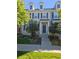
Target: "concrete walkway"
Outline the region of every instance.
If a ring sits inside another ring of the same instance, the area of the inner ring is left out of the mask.
[[[42,40],[41,49],[45,50],[48,49],[46,50],[51,50],[53,48],[51,42],[49,40],[47,35],[43,35],[42,38]]]
[[[30,45],[26,44],[17,44],[17,51],[46,51],[57,50],[55,51],[59,50],[60,52],[61,48],[60,46],[52,46],[51,42],[49,41],[48,36],[45,35],[43,36],[42,37],[41,45],[29,44]]]

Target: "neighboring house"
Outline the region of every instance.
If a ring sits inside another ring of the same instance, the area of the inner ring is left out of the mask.
[[[56,11],[57,8],[61,8],[60,4],[61,4],[59,0],[58,3],[57,1],[54,8],[44,8],[44,2],[41,2],[39,3],[40,9],[34,9],[34,3],[32,2],[30,2],[28,11],[30,11],[30,19],[38,22],[39,24],[39,32],[40,36],[42,34],[49,34],[49,27],[51,24],[51,22],[60,22],[61,21],[59,17],[58,18],[58,13]],[[26,28],[28,27],[24,24],[21,29],[22,34],[26,35],[27,33]]]

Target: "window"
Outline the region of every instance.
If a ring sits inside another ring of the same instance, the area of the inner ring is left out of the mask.
[[[54,17],[54,13],[52,11],[52,20]]]
[[[42,12],[41,14],[41,19],[42,17]]]
[[[32,13],[32,18],[34,18],[34,13]]]
[[[43,13],[42,16],[42,18],[47,18],[47,13]]]
[[[38,13],[34,13],[34,18],[38,18]]]
[[[58,17],[58,13],[56,12],[54,12],[54,19],[57,19]]]
[[[40,5],[40,9],[43,9],[43,7],[44,6]]]
[[[38,20],[39,18],[39,12],[38,14]]]
[[[31,4],[30,9],[32,9],[32,5]]]
[[[47,14],[47,19],[48,17],[48,12]]]
[[[58,3],[57,8],[60,8],[60,4],[59,5]]]

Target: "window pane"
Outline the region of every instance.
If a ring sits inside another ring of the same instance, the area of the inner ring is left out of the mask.
[[[54,17],[54,13],[52,11],[52,20]]]
[[[57,19],[58,17],[58,13],[56,12],[54,12],[54,19]]]
[[[59,5],[58,3],[57,8],[60,8],[60,4]]]
[[[48,12],[47,14],[47,19],[48,17]]]
[[[39,12],[38,14],[38,20],[39,18]]]
[[[42,17],[42,12],[41,14],[41,19]]]
[[[32,18],[34,18],[34,13],[32,13]]]
[[[40,5],[40,9],[43,9],[43,7],[44,6]]]
[[[32,5],[31,4],[30,9],[32,9]]]
[[[34,18],[38,18],[38,13],[34,13]]]

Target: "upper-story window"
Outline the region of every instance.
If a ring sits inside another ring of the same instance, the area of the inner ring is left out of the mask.
[[[31,18],[35,18],[38,19],[36,18],[40,19],[38,18],[44,19],[48,18],[48,12],[46,13],[30,13],[30,16]]]
[[[39,13],[32,13],[32,17],[33,19],[37,19],[39,17],[38,14]]]
[[[30,9],[32,9],[32,5],[30,5]]]
[[[53,11],[51,17],[52,15],[52,20],[54,17],[54,13]]]
[[[47,14],[47,19],[48,17],[48,12]]]
[[[38,18],[38,13],[35,13],[34,16],[34,18]]]
[[[57,8],[60,8],[60,4],[59,5],[58,3]]]
[[[38,20],[39,18],[39,12],[38,14]]]
[[[43,9],[43,5],[40,5],[40,9]]]
[[[34,18],[34,13],[32,13],[32,18]]]
[[[54,12],[54,19],[58,19],[58,13],[56,12]]]
[[[43,13],[42,16],[42,18],[45,18],[45,13]]]
[[[41,14],[41,19],[42,17],[42,12]]]
[[[48,13],[41,13],[41,18],[48,18]]]

